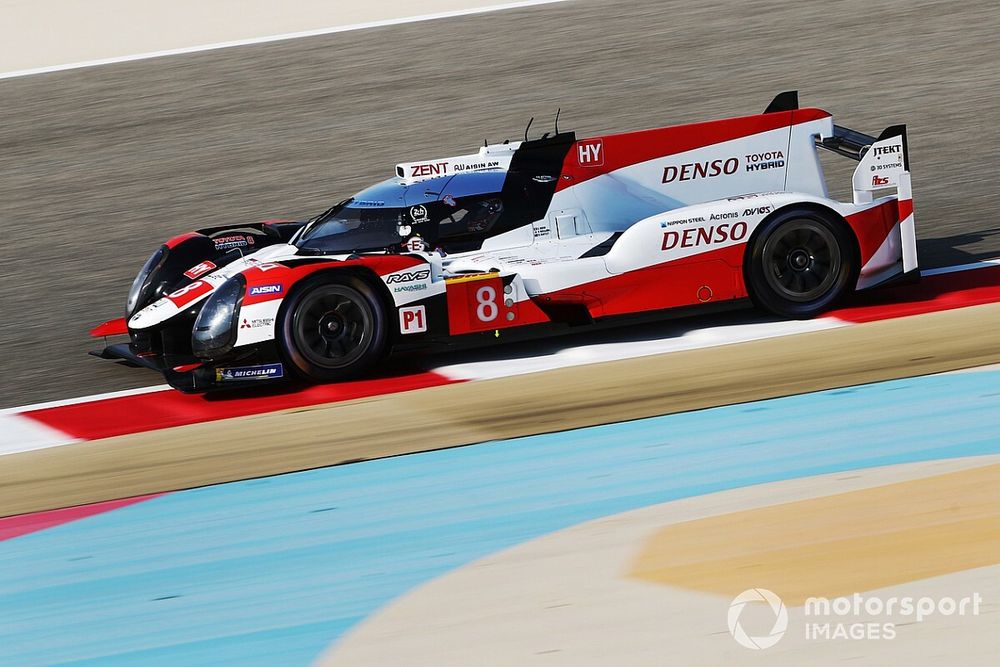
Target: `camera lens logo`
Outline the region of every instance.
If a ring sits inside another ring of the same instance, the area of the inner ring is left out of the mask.
[[[429,221],[428,212],[425,206],[421,205],[411,207],[410,212],[411,217],[414,223],[424,223]]]
[[[739,644],[749,649],[760,650],[772,647],[781,639],[787,630],[788,622],[788,613],[786,607],[778,596],[770,590],[759,588],[744,590],[731,602],[728,612],[728,625],[730,633]],[[773,626],[767,635],[757,636],[749,636],[740,624],[740,618],[745,606],[752,602],[766,602],[776,617]]]

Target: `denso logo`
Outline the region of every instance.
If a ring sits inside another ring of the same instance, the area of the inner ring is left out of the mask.
[[[728,241],[740,241],[747,237],[748,229],[747,223],[742,221],[731,225],[727,223],[705,227],[689,228],[682,231],[668,231],[664,233],[661,250],[666,251],[679,247],[686,248],[704,245],[714,245],[724,243]]]
[[[674,165],[665,167],[662,176],[662,183],[666,184],[676,181],[685,181],[733,174],[738,170],[740,162],[738,157],[724,159],[719,159],[711,161],[683,164],[678,166]]]
[[[412,272],[395,273],[387,276],[385,282],[388,284],[402,283],[428,279],[430,275],[429,269],[425,269]]]
[[[269,284],[267,285],[259,285],[250,287],[249,296],[254,296],[276,294],[281,294],[283,290],[283,284]]]
[[[411,166],[411,177],[427,176],[446,175],[448,162],[442,162],[414,165]]]

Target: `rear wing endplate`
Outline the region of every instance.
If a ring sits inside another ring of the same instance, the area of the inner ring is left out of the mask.
[[[895,125],[887,128],[876,138],[835,124],[833,136],[816,139],[817,146],[858,161],[852,180],[854,203],[861,204],[872,202],[875,191],[895,188],[897,192],[903,265],[903,271],[908,272],[917,268],[916,243],[906,125]]]
[[[912,194],[906,125],[894,125],[885,129],[877,138],[843,126],[834,125],[832,136],[823,137],[817,136],[815,140],[816,146],[859,162],[852,179],[854,204],[864,204],[872,202],[874,192],[891,188],[897,189],[903,265],[904,273],[917,268],[916,243],[913,215]],[[799,108],[797,91],[786,91],[777,95],[768,106],[764,113],[793,111]]]

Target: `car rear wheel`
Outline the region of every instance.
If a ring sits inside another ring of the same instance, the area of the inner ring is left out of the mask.
[[[803,319],[812,317],[830,308],[849,291],[856,269],[854,242],[846,225],[827,214],[810,210],[789,210],[779,214],[767,222],[756,238],[751,251],[747,280],[750,296],[758,306],[780,316]]]
[[[368,369],[381,358],[386,345],[386,319],[377,294],[373,289],[361,280],[340,277],[316,279],[305,284],[290,298],[281,318],[279,342],[283,355],[297,374],[313,381],[326,382],[349,379]]]

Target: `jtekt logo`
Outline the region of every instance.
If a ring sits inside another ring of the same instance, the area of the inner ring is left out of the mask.
[[[897,144],[895,145],[881,146],[877,146],[872,149],[874,155],[878,156],[883,155],[899,153],[901,150],[901,145]]]
[[[727,617],[729,630],[734,639],[741,645],[747,648],[755,650],[767,649],[776,644],[786,632],[788,624],[788,612],[780,598],[770,590],[761,588],[756,588],[743,591],[730,604]],[[747,634],[740,624],[740,617],[747,604],[753,602],[766,602],[775,616],[774,624],[768,634],[759,636],[751,636]]]

